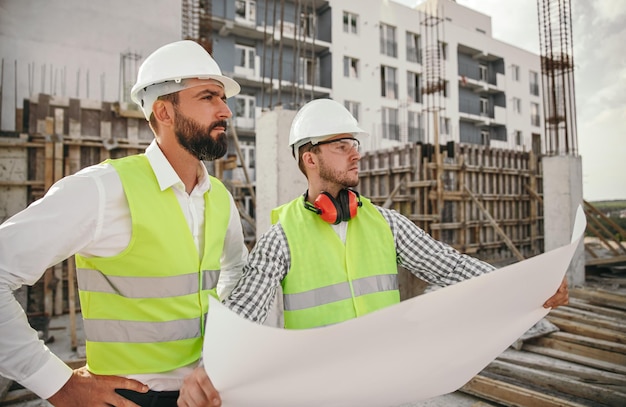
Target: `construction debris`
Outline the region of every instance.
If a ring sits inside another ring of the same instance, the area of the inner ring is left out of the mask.
[[[551,407],[598,406],[626,406],[626,289],[623,276],[616,276],[617,284],[608,277],[601,282],[595,272],[588,277],[589,283],[585,287],[572,289],[570,293],[570,304],[552,310],[545,319],[559,330],[524,340],[507,350],[461,389],[466,393],[507,406],[546,406]]]

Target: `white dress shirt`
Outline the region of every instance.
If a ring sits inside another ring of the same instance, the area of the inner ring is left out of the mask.
[[[77,253],[87,257],[116,255],[126,248],[131,238],[131,223],[129,210],[123,188],[116,171],[109,164],[98,164],[84,169],[55,183],[44,197],[0,225],[0,374],[18,382],[45,400],[56,393],[70,377],[72,370],[48,349],[29,325],[24,312],[12,292],[23,284],[32,285],[41,278],[46,269]],[[198,165],[198,182],[190,194],[186,193],[184,185],[154,140],[145,152],[162,190],[173,188],[201,256],[204,239],[204,193],[212,187],[206,167]],[[221,271],[217,289],[220,298],[226,298],[240,277],[248,252],[244,242],[241,221],[231,195],[230,218],[221,259]],[[183,378],[198,364],[193,364],[170,372],[129,376],[146,384],[153,390],[176,390],[181,387]]]

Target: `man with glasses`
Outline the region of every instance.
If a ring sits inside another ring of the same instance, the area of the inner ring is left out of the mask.
[[[279,285],[283,290],[284,326],[289,329],[305,329],[343,322],[400,302],[396,266],[402,266],[418,277],[434,285],[447,286],[492,271],[494,266],[460,253],[453,248],[434,239],[399,212],[374,205],[354,190],[359,181],[359,139],[365,135],[356,120],[344,106],[330,99],[318,99],[310,102],[301,108],[293,120],[290,133],[290,146],[300,169],[307,178],[308,188],[303,195],[274,210],[272,214],[273,226],[259,240],[250,254],[241,279],[225,302],[231,309],[246,318],[259,323],[264,323]],[[543,305],[550,307],[568,303],[567,291],[564,286]]]

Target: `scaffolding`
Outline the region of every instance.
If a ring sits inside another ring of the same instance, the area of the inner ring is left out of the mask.
[[[578,152],[576,128],[576,110],[575,99],[573,46],[572,39],[571,6],[571,0],[537,0],[541,62],[545,138],[545,150],[547,155],[568,155],[577,156]]]
[[[212,29],[212,0],[182,0],[182,38],[195,41],[205,48],[211,54],[213,54]]]
[[[435,1],[428,4],[421,22],[421,34],[424,39],[424,54],[422,59],[424,70],[423,85],[421,89],[423,109],[425,116],[426,129],[432,129],[432,139],[428,134],[426,138],[434,147],[434,178],[436,180],[434,196],[431,200],[431,212],[440,222],[444,218],[448,218],[450,214],[446,213],[446,205],[444,201],[444,184],[443,157],[441,150],[440,124],[442,120],[442,113],[445,109],[445,99],[446,91],[445,70],[446,48],[443,38],[444,23],[443,12],[439,3]],[[441,230],[432,230],[432,236],[438,239],[443,238]]]

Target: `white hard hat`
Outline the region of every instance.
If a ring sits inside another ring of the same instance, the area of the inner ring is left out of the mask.
[[[289,137],[289,146],[293,148],[294,155],[298,161],[298,148],[309,142],[316,144],[321,141],[334,135],[347,133],[357,137],[367,135],[367,133],[358,126],[358,122],[348,110],[340,103],[331,99],[317,99],[309,102],[300,109],[294,118],[291,127]]]
[[[148,121],[152,111],[152,105],[159,96],[179,91],[185,88],[182,80],[193,78],[216,80],[222,84],[227,98],[240,93],[240,85],[232,79],[222,75],[221,71],[217,63],[201,45],[191,40],[184,40],[165,45],[158,49],[148,56],[139,68],[137,80],[131,91],[131,99],[141,107]]]

